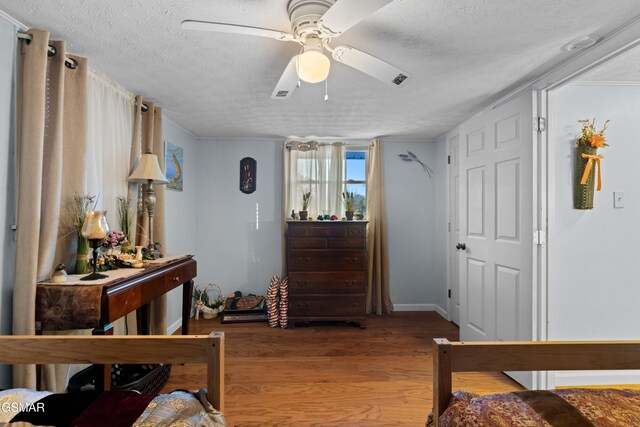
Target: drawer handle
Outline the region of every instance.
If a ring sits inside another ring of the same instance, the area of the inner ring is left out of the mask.
[[[306,242],[303,242],[303,246],[308,247],[312,246],[312,242],[308,241],[304,241]]]
[[[297,284],[300,285],[308,285],[308,281],[306,279],[305,281],[297,280]]]
[[[352,303],[353,308],[354,307],[357,307],[359,305],[357,304],[359,303],[356,302]]]
[[[346,286],[353,286],[357,285],[357,281],[356,280],[348,281],[350,280],[345,280],[344,282]]]
[[[180,280],[179,276],[177,276],[173,278],[170,280],[174,282],[179,282]]]
[[[345,260],[348,264],[355,264],[358,260],[358,258],[357,257],[353,258],[349,257],[346,257]]]
[[[307,262],[311,260],[311,258],[309,257],[299,257],[296,259],[300,262]]]

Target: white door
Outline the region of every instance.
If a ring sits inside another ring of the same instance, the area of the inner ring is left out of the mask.
[[[459,159],[460,153],[459,134],[448,138],[449,156],[449,263],[449,298],[450,320],[457,325],[460,325],[460,304],[459,259],[461,255],[456,249],[456,245],[460,242],[460,221],[459,198],[460,192]]]
[[[460,126],[460,246],[459,271],[461,312],[460,339],[468,341],[532,340],[533,316],[532,272],[533,264],[533,193],[534,179],[533,94],[527,94],[469,120]],[[524,385],[531,387],[533,375],[510,375]]]

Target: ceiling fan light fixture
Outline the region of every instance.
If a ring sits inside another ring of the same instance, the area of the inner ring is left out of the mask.
[[[309,83],[318,83],[327,79],[330,69],[330,60],[322,51],[322,42],[318,39],[314,37],[311,37],[306,40],[303,52],[297,58],[297,69],[298,77],[302,80]]]

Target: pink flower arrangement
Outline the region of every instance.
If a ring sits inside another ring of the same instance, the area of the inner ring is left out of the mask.
[[[126,235],[121,231],[114,230],[116,231],[109,231],[106,237],[102,241],[102,247],[107,248],[115,248],[116,246],[120,246],[128,242]]]

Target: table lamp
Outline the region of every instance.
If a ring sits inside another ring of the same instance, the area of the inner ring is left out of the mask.
[[[90,274],[81,278],[80,280],[95,280],[108,277],[106,274],[97,273],[97,265],[98,249],[101,245],[102,241],[106,236],[109,230],[109,227],[106,216],[107,211],[89,211],[85,216],[84,222],[81,231],[81,235],[89,241],[89,245],[93,250],[93,272]]]
[[[154,259],[159,257],[160,253],[155,248],[153,238],[153,223],[154,209],[156,202],[156,197],[152,184],[164,184],[169,183],[160,167],[157,156],[151,153],[151,150],[146,153],[142,155],[137,166],[128,178],[129,182],[147,184],[147,188],[144,199],[145,204],[148,214],[148,236],[149,240],[148,245],[149,252]]]

